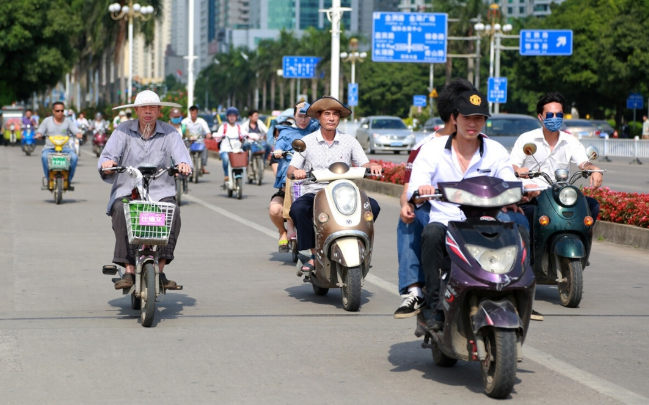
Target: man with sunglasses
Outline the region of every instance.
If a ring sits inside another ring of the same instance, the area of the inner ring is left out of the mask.
[[[40,140],[43,135],[64,135],[75,136],[82,139],[82,134],[76,125],[74,121],[65,119],[65,110],[62,102],[56,102],[52,105],[53,116],[45,118],[38,128],[35,137]],[[55,152],[55,146],[47,137],[45,146],[42,152],[42,163],[46,179],[48,177],[48,155]],[[70,154],[70,161],[69,182],[72,181],[76,168],[78,157],[69,146],[65,146],[61,152]]]
[[[565,132],[560,131],[563,121],[566,103],[564,98],[559,92],[549,92],[542,97],[537,104],[538,119],[543,123],[543,127],[522,134],[517,140],[510,155],[514,169],[521,177],[526,178],[529,171],[542,171],[554,179],[554,174],[557,169],[569,169],[571,161],[581,169],[600,170],[598,167],[589,162],[584,147],[577,138]],[[537,204],[535,197],[521,206],[531,225],[533,222],[534,208]],[[594,198],[586,197],[591,213],[592,218],[596,221],[600,208],[599,203]],[[596,188],[601,186],[603,178],[602,173],[596,172],[590,176],[590,186]],[[538,148],[533,158],[524,154],[523,147],[527,143],[534,143]],[[550,186],[541,176],[530,180],[542,189]]]

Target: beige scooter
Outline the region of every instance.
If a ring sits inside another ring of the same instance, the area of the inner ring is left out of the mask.
[[[313,209],[313,221],[316,238],[315,270],[308,273],[302,271],[302,265],[308,261],[309,257],[300,254],[296,269],[298,277],[304,276],[304,282],[312,284],[315,295],[325,296],[330,288],[341,288],[343,308],[348,311],[357,311],[361,304],[362,285],[370,267],[374,235],[374,219],[369,200],[365,192],[359,189],[352,180],[371,176],[365,167],[349,167],[346,163],[338,162],[331,165],[325,170],[314,170],[307,174],[307,180],[330,183],[316,194]],[[295,152],[301,153],[307,148],[303,140],[296,140],[291,144]]]

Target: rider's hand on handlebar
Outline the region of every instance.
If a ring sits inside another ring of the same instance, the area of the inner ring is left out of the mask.
[[[281,149],[277,149],[273,151],[273,154],[276,159],[279,159],[283,157],[283,151]]]
[[[412,223],[414,221],[415,217],[415,216],[414,212],[415,208],[413,204],[408,202],[403,206],[401,207],[400,214],[400,219],[406,224]]]
[[[371,174],[380,176],[382,173],[382,166],[378,164],[372,163],[371,163],[368,168],[370,169]]]
[[[602,185],[603,179],[603,174],[599,172],[595,172],[591,174],[590,179],[590,187],[594,188],[598,188]]]
[[[82,133],[78,133],[77,135],[76,133],[76,137],[80,139],[84,137],[83,136]]]
[[[524,190],[524,194],[521,200],[521,203],[526,203],[530,201],[532,199],[540,195],[540,191],[526,191]],[[527,188],[537,188],[537,184],[528,184],[524,186],[524,189]]]
[[[190,166],[188,164],[184,163],[180,163],[179,165],[178,163],[178,169],[179,173],[185,175],[189,175],[191,172],[192,171]]]
[[[306,172],[307,171],[298,169],[293,172],[293,177],[294,175],[295,180],[299,180],[307,178],[306,177]]]
[[[36,133],[35,136],[36,139],[40,139],[44,136],[40,133]]]
[[[521,167],[516,170],[516,172],[520,178],[529,178],[527,174],[528,172],[529,174],[529,169],[525,167]]]
[[[101,168],[104,169],[105,169],[117,166],[117,163],[111,160],[107,160],[109,161],[106,161],[101,164]]]
[[[436,194],[436,191],[434,186],[432,185],[423,185],[419,187],[418,190],[420,196]]]
[[[506,212],[511,211],[515,213],[518,212],[522,214],[524,214],[523,210],[518,205],[514,204],[510,205],[509,205],[502,208],[502,212]]]

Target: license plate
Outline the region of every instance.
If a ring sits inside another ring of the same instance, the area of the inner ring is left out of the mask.
[[[139,214],[139,225],[148,226],[165,226],[165,220],[166,218],[165,213],[150,213],[144,212]]]
[[[582,131],[578,133],[580,134],[578,135],[584,136],[588,136],[589,133],[586,131]]]
[[[64,157],[52,157],[52,168],[66,168],[67,166],[67,159]]]
[[[396,147],[400,147],[403,146],[403,142],[398,141],[395,141],[391,142],[390,146]]]

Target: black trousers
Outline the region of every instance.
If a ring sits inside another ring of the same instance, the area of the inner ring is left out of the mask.
[[[126,264],[136,265],[136,255],[139,245],[133,245],[128,243],[128,236],[123,205],[124,207],[123,199],[131,200],[130,196],[128,197],[120,197],[115,200],[111,210],[112,226],[115,236],[115,246],[113,263],[125,267]],[[180,209],[176,206],[169,240],[167,245],[158,247],[159,251],[158,256],[159,259],[166,259],[166,264],[168,264],[173,260],[175,247],[181,228]],[[159,201],[163,202],[175,204],[175,197],[168,197]]]
[[[315,235],[313,223],[313,207],[315,196],[314,192],[302,196],[292,203],[289,214],[294,223],[298,237],[298,248],[300,251],[310,249],[315,247]],[[380,212],[380,207],[374,199],[370,198],[369,199],[375,222]]]

